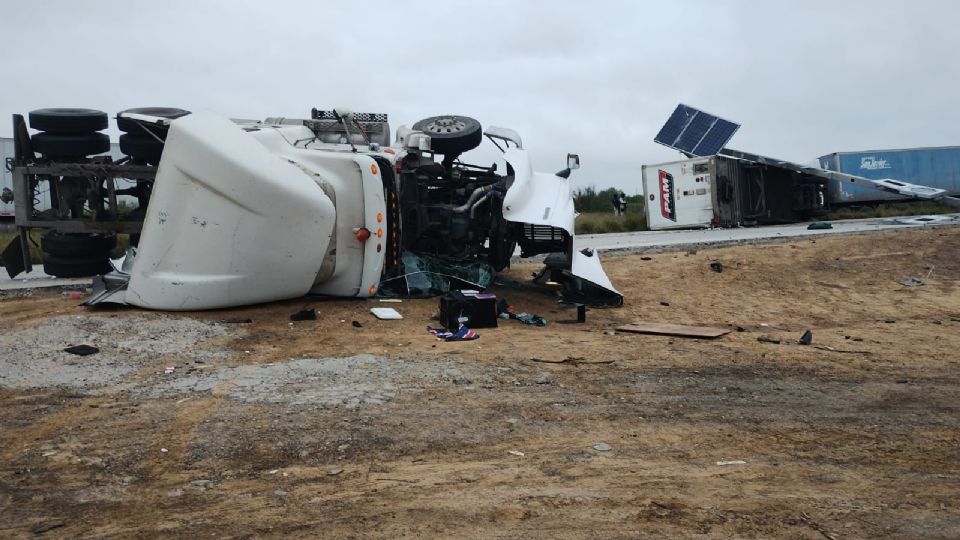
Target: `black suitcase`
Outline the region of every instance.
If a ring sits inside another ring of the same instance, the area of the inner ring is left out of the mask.
[[[491,294],[465,294],[460,291],[451,291],[440,297],[440,321],[448,330],[457,331],[461,323],[470,329],[481,328],[497,328],[496,296]]]

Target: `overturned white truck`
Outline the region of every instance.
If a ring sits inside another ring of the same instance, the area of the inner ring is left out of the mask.
[[[574,214],[568,177],[580,158],[568,155],[568,169],[555,174],[534,172],[519,135],[508,129],[490,128],[484,133],[476,119],[450,115],[429,118],[398,130],[396,141],[391,141],[386,115],[314,110],[308,119],[272,118],[262,121],[231,120],[209,112],[169,118],[122,112],[118,120],[137,124],[163,144],[140,229],[139,243],[115,270],[95,279],[96,289],[88,304],[119,303],[161,310],[201,310],[259,303],[313,294],[363,298],[380,294],[425,295],[451,287],[487,286],[493,273],[508,267],[519,245],[521,256],[548,254],[542,279],[559,285],[566,301],[619,306],[623,300],[602,269],[596,253],[588,249],[573,250]],[[462,163],[461,154],[478,146],[485,136],[502,151],[507,171]],[[474,272],[474,264],[489,270]]]

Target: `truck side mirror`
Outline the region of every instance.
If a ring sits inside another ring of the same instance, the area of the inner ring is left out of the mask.
[[[572,170],[579,169],[580,165],[580,159],[578,154],[567,154],[567,168]]]

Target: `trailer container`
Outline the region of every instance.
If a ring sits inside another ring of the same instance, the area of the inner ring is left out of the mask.
[[[642,166],[642,175],[648,228],[652,230],[694,228],[751,226],[795,222],[821,216],[828,211],[826,196],[826,179],[780,166],[723,155],[716,155],[666,163]]]
[[[820,157],[819,162],[821,168],[871,179],[890,179],[947,190],[950,195],[960,194],[960,146],[899,149],[831,153]],[[831,181],[829,188],[830,203],[837,205],[870,203],[899,200],[907,200],[905,196],[873,189],[867,186],[835,181]]]

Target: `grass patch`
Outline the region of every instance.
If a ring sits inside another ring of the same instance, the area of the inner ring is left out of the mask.
[[[577,217],[575,223],[575,234],[596,234],[618,232],[628,232],[646,230],[645,216],[642,208],[631,209],[629,205],[626,215],[617,216],[610,212],[584,212]]]
[[[826,220],[837,220],[890,217],[912,215],[931,215],[956,213],[958,209],[936,202],[925,201],[927,202],[905,202],[883,203],[873,207],[867,207],[861,206],[840,208],[829,213]]]

